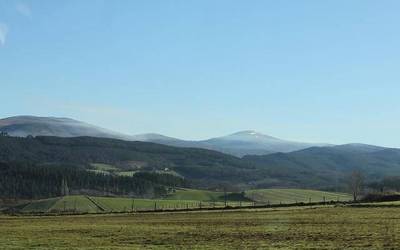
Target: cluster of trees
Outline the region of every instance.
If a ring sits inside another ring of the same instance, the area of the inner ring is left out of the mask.
[[[0,132],[0,136],[3,137],[8,137],[9,136],[7,132],[1,131]]]
[[[393,191],[400,192],[400,176],[391,176],[383,178],[381,181],[372,182],[368,184],[368,188],[378,192],[382,192]]]
[[[137,197],[159,197],[167,194],[168,188],[173,187],[182,187],[189,184],[181,178],[176,176],[161,175],[154,173],[139,174],[132,176],[118,176],[94,173],[79,167],[62,165],[54,166],[14,163],[0,163],[0,198],[28,199],[32,199],[52,197],[63,195],[74,194],[94,193],[104,195],[119,195]]]

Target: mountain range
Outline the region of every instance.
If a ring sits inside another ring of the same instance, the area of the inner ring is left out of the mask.
[[[239,132],[226,136],[199,141],[187,141],[156,134],[126,135],[68,118],[20,116],[0,119],[0,130],[12,136],[0,136],[0,162],[22,162],[28,164],[51,165],[70,164],[89,169],[95,164],[109,164],[122,171],[162,171],[168,169],[192,182],[195,187],[212,188],[223,183],[243,188],[292,187],[345,190],[347,177],[352,170],[361,170],[368,181],[377,180],[387,176],[400,175],[400,149],[396,149],[362,144],[352,144],[338,145],[303,143],[283,140],[249,130]]]
[[[196,141],[184,140],[153,133],[134,135],[128,135],[103,128],[83,122],[68,118],[47,117],[25,116],[17,116],[0,119],[0,131],[5,132],[12,136],[26,137],[27,136],[46,136],[69,137],[86,136],[118,139],[130,141],[138,141],[151,142],[166,145],[179,147],[200,148],[214,150],[240,157],[247,155],[263,155],[280,152],[285,153],[296,151],[312,147],[321,146],[331,146],[333,145],[322,143],[309,143],[289,141],[262,134],[252,130],[242,131],[225,136],[203,140]]]

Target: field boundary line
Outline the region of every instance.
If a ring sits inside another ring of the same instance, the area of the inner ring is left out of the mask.
[[[106,212],[106,209],[99,204],[99,203],[89,196],[86,195],[85,197],[91,202],[100,210],[103,212]]]

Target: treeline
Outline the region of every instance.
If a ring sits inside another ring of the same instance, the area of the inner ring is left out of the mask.
[[[67,165],[50,166],[21,163],[0,163],[0,198],[30,199],[45,198],[71,194],[88,194],[130,196],[135,197],[146,197],[150,198],[163,196],[167,194],[169,188],[174,187],[185,187],[189,184],[180,177],[171,175],[151,173],[140,173],[133,176],[117,176],[90,172],[81,167]]]
[[[379,181],[369,183],[367,186],[369,188],[375,191],[383,192],[392,191],[400,192],[400,176],[389,176],[391,177],[386,177]]]

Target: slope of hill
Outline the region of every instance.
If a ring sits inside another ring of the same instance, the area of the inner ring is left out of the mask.
[[[140,141],[144,141],[180,147],[192,147],[209,149],[241,157],[245,155],[262,155],[280,152],[290,152],[316,146],[329,146],[329,144],[306,143],[289,141],[280,139],[250,130],[246,130],[225,136],[198,141],[190,141],[177,139],[156,134],[149,134],[137,135],[133,137]]]
[[[80,165],[91,167],[93,163],[99,163],[108,164],[117,168],[132,171],[152,171],[170,169],[185,177],[193,180],[200,185],[210,185],[218,183],[220,181],[226,181],[238,184],[248,182],[259,176],[259,172],[246,162],[238,158],[211,150],[191,148],[180,148],[145,142],[132,142],[113,139],[88,137],[76,137],[72,138],[50,137],[21,138],[0,136],[0,162],[23,162],[39,164],[64,163]]]
[[[316,146],[328,146],[328,144],[319,144],[296,142],[279,139],[271,136],[262,134],[251,130],[239,132],[226,136],[210,139],[202,142],[206,145],[211,149],[217,150],[223,152],[240,156],[249,155],[263,155],[278,152],[290,152]]]
[[[244,159],[253,163],[259,168],[267,169],[278,175],[280,174],[285,175],[290,174],[290,172],[296,172],[301,179],[306,176],[301,177],[303,174],[314,173],[312,178],[316,177],[320,180],[330,180],[331,183],[340,183],[344,184],[350,171],[357,169],[362,171],[368,180],[378,179],[387,176],[400,175],[400,149],[392,149],[360,144],[349,144],[340,146],[328,147],[315,147],[285,154],[279,153],[261,156],[245,156]]]
[[[27,116],[16,116],[3,119],[0,119],[0,131],[5,132],[12,136],[26,137],[27,136],[46,136],[69,137],[85,136],[111,138],[124,139],[129,139],[129,136],[99,127],[75,120],[68,118],[45,117]]]

